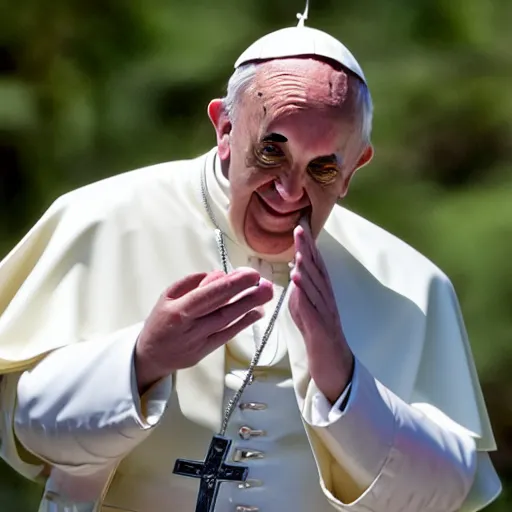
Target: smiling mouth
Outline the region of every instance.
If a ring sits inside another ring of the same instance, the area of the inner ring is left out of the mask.
[[[257,193],[256,194],[257,198],[259,202],[265,211],[269,214],[276,217],[287,218],[285,217],[301,216],[299,215],[307,209],[305,208],[298,209],[287,212],[280,212],[276,210],[271,206]]]

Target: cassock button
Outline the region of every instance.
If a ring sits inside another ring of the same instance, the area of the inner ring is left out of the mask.
[[[238,407],[242,410],[248,410],[259,411],[266,410],[267,408],[267,404],[255,402],[249,402],[245,403],[241,403]]]
[[[259,508],[258,507],[250,506],[249,506],[240,505],[236,506],[236,512],[258,512],[259,510]]]
[[[263,486],[263,481],[254,479],[246,479],[248,480],[239,483],[238,486],[239,489],[248,489],[252,488],[261,487]]]
[[[266,432],[262,430],[254,430],[247,426],[243,426],[239,429],[238,433],[240,437],[244,440],[248,440],[252,438],[253,437],[262,437],[266,435]]]
[[[233,462],[239,462],[247,460],[263,459],[265,456],[264,452],[259,451],[255,450],[250,450],[236,449],[233,456]]]

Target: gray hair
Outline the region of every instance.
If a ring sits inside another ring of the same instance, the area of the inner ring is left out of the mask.
[[[223,105],[230,119],[234,118],[238,100],[251,84],[255,77],[258,64],[250,63],[241,66],[237,68],[230,78],[228,83],[226,96],[223,99]],[[362,120],[361,129],[363,142],[369,144],[371,139],[373,116],[373,103],[369,89],[366,84],[359,79],[354,79],[356,89],[355,94],[356,107],[361,114]]]

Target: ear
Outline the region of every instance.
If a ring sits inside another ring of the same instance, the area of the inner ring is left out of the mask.
[[[370,162],[373,158],[374,154],[374,149],[372,145],[370,143],[365,149],[359,159],[356,165],[355,170],[357,170],[366,165],[370,163]]]
[[[374,155],[374,148],[370,143],[364,150],[360,156],[355,166],[347,175],[344,181],[342,191],[339,198],[344,198],[347,194],[350,183],[356,171],[361,168],[368,164],[372,159]]]
[[[228,160],[230,155],[230,150],[229,139],[232,126],[221,99],[214,99],[209,103],[207,111],[208,111],[208,115],[215,129],[219,158],[224,161]]]

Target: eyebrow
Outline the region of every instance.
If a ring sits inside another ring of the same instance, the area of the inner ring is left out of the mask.
[[[323,165],[332,163],[337,164],[341,164],[341,163],[340,159],[334,154],[330,154],[332,155],[321,156],[317,157],[310,162],[313,163],[317,165]]]
[[[277,133],[270,133],[262,138],[262,142],[269,142],[284,143],[288,142],[288,140],[284,135]]]

